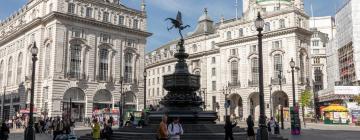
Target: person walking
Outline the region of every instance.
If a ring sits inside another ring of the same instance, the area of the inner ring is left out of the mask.
[[[168,140],[168,136],[167,121],[167,117],[165,114],[162,118],[162,121],[160,123],[159,130],[158,128],[157,137],[156,135],[157,140]]]
[[[3,122],[1,128],[0,133],[2,134],[0,135],[1,137],[0,136],[1,140],[7,140],[9,136],[10,131],[8,126],[7,126],[5,122]]]
[[[93,122],[92,127],[91,125],[92,131],[92,136],[93,140],[96,140],[100,139],[100,124],[99,124],[97,119],[94,119]]]
[[[268,129],[270,130],[272,134],[275,134],[275,130],[276,122],[274,118],[272,116],[271,119],[270,119],[268,127],[270,127]]]
[[[224,125],[225,133],[225,140],[231,139],[229,140],[234,140],[233,135],[233,129],[237,124],[237,123],[236,121],[233,125],[230,121],[230,119],[226,119],[225,126]]]
[[[63,132],[63,128],[64,126],[62,121],[61,121],[59,116],[57,116],[56,120],[54,120],[52,124],[53,130],[53,140],[57,140],[56,139],[57,136],[62,134]]]
[[[247,123],[248,128],[247,131],[247,135],[249,140],[255,140],[254,126],[254,122],[251,115],[249,115],[246,121]]]
[[[183,135],[183,130],[182,126],[179,121],[181,120],[179,119],[181,118],[177,117],[173,120],[173,122],[169,124],[167,128],[168,128],[169,136],[169,140],[180,140],[180,135]]]

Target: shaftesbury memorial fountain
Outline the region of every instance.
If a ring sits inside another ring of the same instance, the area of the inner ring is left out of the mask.
[[[190,26],[188,25],[183,25],[180,12],[178,12],[176,19],[168,18],[165,20],[170,20],[173,26],[168,29],[169,30],[173,28],[178,29],[181,38],[180,39],[177,45],[178,51],[174,56],[178,59],[175,67],[175,71],[173,74],[165,75],[163,77],[163,88],[167,90],[168,94],[159,102],[163,107],[158,111],[148,112],[148,118],[150,123],[156,123],[160,122],[161,118],[164,114],[168,115],[170,118],[175,117],[180,117],[183,123],[200,124],[209,124],[214,123],[217,118],[217,113],[213,111],[204,111],[200,106],[204,103],[200,97],[196,95],[196,91],[200,89],[200,75],[189,74],[188,66],[185,60],[190,56],[185,52],[184,43],[184,39],[181,31]]]

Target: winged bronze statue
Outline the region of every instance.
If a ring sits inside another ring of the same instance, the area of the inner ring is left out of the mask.
[[[166,18],[165,21],[170,20],[173,25],[169,28],[167,29],[170,30],[174,28],[179,29],[179,33],[181,37],[182,40],[183,38],[183,36],[181,31],[185,29],[186,28],[190,27],[189,25],[185,25],[184,27],[182,20],[182,15],[180,11],[178,11],[176,19],[170,18]]]

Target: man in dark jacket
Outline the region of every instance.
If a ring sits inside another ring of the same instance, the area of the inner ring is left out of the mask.
[[[232,130],[237,124],[237,123],[236,121],[233,125],[228,118],[227,120],[226,118],[226,122],[224,127],[225,131],[225,140],[231,139],[229,140],[234,140],[233,135],[233,130]]]

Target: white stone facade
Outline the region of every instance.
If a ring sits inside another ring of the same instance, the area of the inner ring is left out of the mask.
[[[245,118],[252,113],[257,119],[259,112],[257,65],[257,32],[254,26],[254,21],[257,11],[261,11],[262,16],[266,23],[264,30],[263,46],[265,101],[266,115],[270,116],[271,105],[273,108],[273,116],[276,116],[281,105],[285,107],[285,118],[290,119],[288,107],[292,105],[293,98],[292,94],[291,71],[289,63],[292,57],[298,67],[295,71],[296,99],[297,101],[301,91],[305,90],[306,84],[311,85],[311,78],[310,45],[311,34],[308,23],[309,18],[305,13],[300,2],[298,6],[294,7],[292,1],[281,1],[280,4],[276,1],[262,1],[256,2],[253,0],[242,2],[248,4],[248,10],[241,19],[231,19],[227,20],[223,19],[219,22],[214,24],[206,10],[199,20],[196,30],[190,35],[185,38],[185,45],[186,51],[189,55],[188,63],[190,72],[201,76],[201,90],[205,91],[205,98],[206,110],[217,110],[222,121],[224,114],[225,90],[228,95],[228,98],[231,102],[229,114],[240,119]],[[147,104],[157,105],[159,100],[167,93],[162,87],[163,82],[162,75],[173,73],[176,60],[173,56],[176,52],[176,39],[147,54],[145,59],[147,74]],[[272,86],[272,104],[270,104],[270,83]],[[201,92],[201,97],[204,98],[204,92]],[[282,86],[278,86],[281,78]],[[279,70],[281,70],[281,77],[279,78]]]
[[[0,84],[10,102],[5,102],[5,107],[9,106],[9,111],[5,112],[7,118],[12,116],[21,109],[29,108],[30,83],[32,62],[30,50],[33,42],[36,42],[39,52],[37,56],[34,99],[37,116],[41,114],[51,117],[62,115],[71,97],[73,104],[72,118],[79,121],[85,117],[91,117],[94,108],[100,108],[108,107],[113,109],[118,106],[121,96],[120,92],[123,91],[126,102],[125,108],[139,110],[143,108],[143,88],[144,52],[146,44],[146,38],[152,34],[146,31],[146,23],[147,19],[144,2],[141,11],[129,8],[113,0],[30,0],[25,6],[7,19],[0,23]],[[119,79],[123,79],[123,88]],[[18,101],[14,102],[14,97],[19,98]]]

